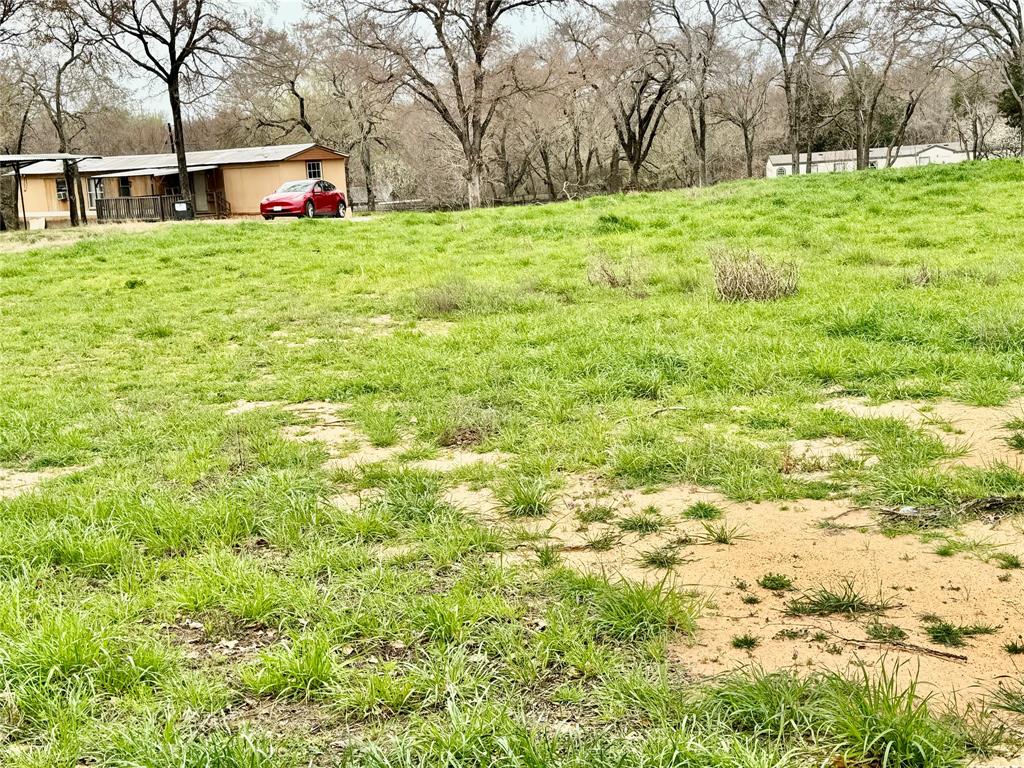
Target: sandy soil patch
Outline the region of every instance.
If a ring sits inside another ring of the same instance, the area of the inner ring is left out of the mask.
[[[281,401],[254,401],[238,400],[229,408],[224,412],[228,415],[238,415],[251,412],[257,410],[282,405]]]
[[[561,545],[564,563],[579,569],[604,572],[650,583],[666,579],[677,589],[693,590],[708,601],[695,640],[676,643],[670,656],[693,674],[712,676],[743,665],[758,664],[767,669],[846,668],[859,662],[874,664],[907,661],[906,674],[920,670],[920,679],[938,693],[978,696],[1004,675],[1018,675],[1024,668],[1024,658],[1009,656],[1002,646],[1024,632],[1024,572],[1010,571],[966,553],[949,558],[933,553],[934,545],[916,536],[886,537],[879,530],[872,514],[843,500],[737,503],[708,488],[680,485],[651,492],[606,490],[592,478],[572,478],[548,518],[504,522],[522,526]],[[801,617],[789,615],[785,605],[804,590],[837,585],[849,578],[871,600],[892,602],[876,619],[907,631],[906,647],[880,644],[869,639],[865,628],[875,617]],[[936,646],[925,633],[921,617],[933,613],[955,624],[988,624],[1000,627],[994,634],[971,638],[963,648]],[[976,522],[958,531],[961,536],[1003,546],[999,550],[1024,556],[1024,532],[1010,519],[993,527]],[[699,500],[717,505],[726,514],[711,526],[723,525],[739,535],[732,545],[707,543],[702,521],[686,519],[685,511]],[[461,486],[449,491],[449,500],[492,520],[502,517],[492,492]],[[622,531],[616,521],[653,506],[665,524],[657,533],[644,535]],[[667,570],[642,564],[642,554],[664,548],[675,551],[681,562]],[[615,520],[581,525],[576,513],[595,504],[613,509]],[[770,572],[791,577],[795,590],[777,593],[759,586],[758,580]],[[751,651],[732,648],[731,639],[744,633],[758,638],[758,646]],[[596,551],[589,541],[608,534],[617,540],[609,551]]]
[[[453,449],[445,449],[437,458],[416,461],[411,463],[412,467],[434,472],[446,472],[481,463],[489,463],[498,466],[503,466],[513,458],[508,454],[496,451],[477,453]]]
[[[1021,469],[1024,456],[1006,442],[1012,433],[1005,425],[1013,419],[1024,417],[1024,398],[1017,399],[1004,406],[992,407],[972,406],[948,400],[926,401],[897,401],[870,406],[863,398],[835,398],[825,402],[821,406],[842,411],[861,418],[891,418],[901,420],[925,430],[938,437],[948,446],[955,449],[966,448],[966,455],[945,461],[943,466],[985,467],[1001,462]]]
[[[0,468],[0,500],[12,498],[31,491],[48,480],[74,473],[81,470],[81,467],[63,467],[59,468],[50,468],[34,471],[25,471]]]

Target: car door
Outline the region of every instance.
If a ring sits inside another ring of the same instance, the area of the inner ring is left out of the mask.
[[[329,196],[325,191],[323,182],[318,181],[314,185],[312,192],[312,196],[314,203],[316,213],[321,214],[329,212],[330,208]]]
[[[331,183],[327,181],[323,182],[325,193],[327,210],[333,214],[337,209],[338,204],[340,201],[340,196],[335,186]]]

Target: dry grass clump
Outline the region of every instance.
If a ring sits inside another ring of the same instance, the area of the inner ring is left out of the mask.
[[[753,252],[739,254],[723,250],[712,254],[712,263],[718,300],[731,302],[748,301],[770,301],[794,294],[798,291],[799,269],[797,265],[790,262],[768,263],[759,255]]]
[[[587,273],[588,282],[594,286],[600,286],[623,291],[637,297],[642,297],[646,295],[646,279],[636,261],[632,259],[617,263],[608,258],[602,258],[591,263]]]
[[[938,281],[941,271],[922,262],[916,270],[908,272],[904,275],[904,281],[908,286],[923,287]]]

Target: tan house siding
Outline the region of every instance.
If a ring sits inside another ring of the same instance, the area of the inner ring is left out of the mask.
[[[47,213],[68,212],[67,201],[57,201],[57,189],[56,185],[57,177],[22,177],[22,192],[25,209],[31,217],[34,212],[41,213]]]

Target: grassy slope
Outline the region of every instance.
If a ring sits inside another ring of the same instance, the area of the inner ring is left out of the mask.
[[[943,446],[894,422],[822,414],[815,406],[830,386],[880,399],[949,396],[980,405],[1003,402],[1018,390],[1024,357],[1021,164],[1009,161],[899,172],[829,176],[452,215],[400,215],[369,223],[188,225],[0,257],[0,467],[90,466],[86,472],[50,483],[43,493],[0,503],[0,657],[7,690],[9,758],[17,765],[75,764],[78,757],[149,764],[259,765],[265,750],[210,725],[245,693],[300,698],[326,734],[358,733],[381,745],[376,761],[404,761],[384,736],[403,734],[429,752],[459,739],[467,764],[507,735],[517,756],[550,749],[586,763],[599,751],[703,750],[677,730],[686,710],[700,711],[700,728],[754,734],[772,723],[713,693],[677,692],[679,669],[662,674],[661,632],[690,626],[694,607],[670,593],[578,579],[559,570],[499,567],[486,553],[508,544],[436,502],[441,480],[382,468],[363,477],[323,475],[320,450],[278,437],[289,416],[275,409],[228,418],[224,404],[236,400],[344,400],[372,438],[413,435],[417,457],[436,451],[437,436],[465,426],[485,428],[485,446],[515,453],[514,475],[557,478],[560,472],[597,470],[613,482],[637,485],[686,480],[717,485],[736,498],[821,496],[848,484],[875,502],[947,503],[963,497],[1024,490],[1021,475],[1002,468],[942,475],[933,466]],[[802,266],[801,293],[779,303],[732,305],[714,301],[708,251],[718,247],[749,249]],[[882,461],[829,484],[798,482],[778,472],[785,441],[832,434],[868,440]],[[228,638],[269,626],[288,640],[260,654],[215,665],[191,663],[160,624],[196,616]],[[811,749],[796,728],[781,747],[734,737],[721,750],[751,750],[768,761],[777,749],[856,750],[858,715],[848,711],[850,734],[832,733]],[[387,488],[386,500],[351,515],[317,505],[342,481]],[[567,746],[525,729],[517,711],[536,708],[585,727]],[[641,279],[630,291],[588,284],[587,270],[600,259]],[[826,680],[813,693],[821,729],[851,697]],[[267,765],[330,743],[327,737],[294,736]],[[422,318],[453,322],[448,333],[423,335],[412,328]],[[924,288],[906,284],[922,263],[942,273]],[[367,320],[387,313],[401,325],[393,334],[377,334]],[[965,745],[955,731],[931,737],[956,757]],[[642,416],[660,404],[687,405],[655,421]],[[405,649],[379,670],[382,642]],[[648,734],[646,744],[621,740],[632,729]],[[946,761],[937,749],[924,764]]]

